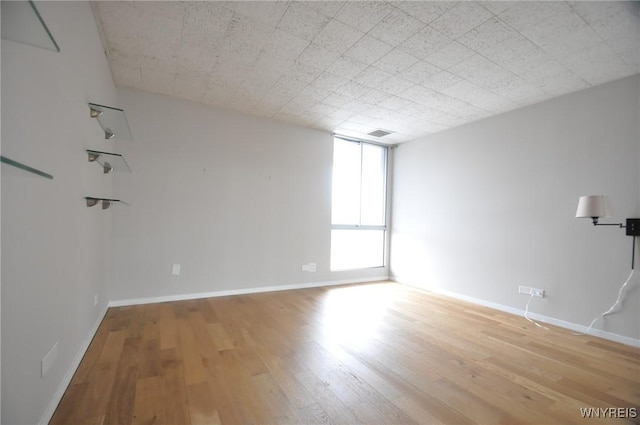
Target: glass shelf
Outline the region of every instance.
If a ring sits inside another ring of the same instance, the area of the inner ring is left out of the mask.
[[[1,3],[1,32],[2,38],[29,45],[53,51],[58,52],[61,50],[38,11],[35,5],[31,0],[27,1],[3,1]]]
[[[120,204],[130,206],[129,204],[123,201],[116,199],[107,198],[89,197],[85,197],[87,207],[92,207],[100,203],[101,203],[103,210],[108,209],[112,205],[116,204]]]
[[[92,103],[89,103],[90,111],[90,116],[97,119],[105,134],[105,139],[117,138],[131,141],[132,137],[124,111],[122,109],[105,106]]]
[[[53,179],[53,175],[47,173],[42,171],[26,165],[17,161],[13,160],[3,156],[0,156],[0,162],[10,165],[28,172],[44,177],[48,179]]]
[[[114,170],[120,172],[131,172],[130,168],[122,155],[113,153],[110,153],[92,150],[87,149],[88,158],[89,162],[96,162],[103,167],[103,172],[106,174]]]

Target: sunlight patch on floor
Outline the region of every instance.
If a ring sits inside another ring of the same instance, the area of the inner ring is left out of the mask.
[[[394,285],[384,284],[377,284],[331,289],[324,301],[324,307],[321,318],[325,343],[343,345],[356,349],[364,349],[383,327],[385,317],[392,306],[400,295]]]

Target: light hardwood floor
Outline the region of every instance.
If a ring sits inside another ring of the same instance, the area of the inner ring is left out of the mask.
[[[54,424],[430,424],[563,424],[638,423],[638,419],[583,419],[580,408],[637,408],[640,404],[640,350],[589,336],[578,336],[560,328],[540,329],[522,318],[388,282],[298,290],[113,308],[108,312],[50,423]]]

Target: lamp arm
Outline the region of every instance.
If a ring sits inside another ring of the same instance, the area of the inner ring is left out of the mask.
[[[599,223],[599,217],[595,216],[596,217],[591,217],[593,225],[596,226],[618,226],[621,228],[625,228],[626,226],[622,223]]]

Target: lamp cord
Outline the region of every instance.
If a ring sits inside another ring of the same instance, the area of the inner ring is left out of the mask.
[[[538,327],[543,329],[548,330],[548,328],[531,319],[528,314],[529,306],[530,303],[534,296],[534,294],[532,293],[527,303],[526,302],[525,313],[525,317],[528,321],[532,323]]]
[[[635,235],[633,236],[632,255],[632,265],[630,274],[621,287],[618,293],[618,296],[615,303],[605,312],[593,319],[593,320],[585,331],[584,333],[572,333],[575,335],[584,335],[589,333],[598,319],[603,318],[608,315],[618,312],[621,308],[629,288],[629,283],[630,283],[635,271],[634,267],[635,265]],[[549,329],[529,317],[529,305],[534,296],[533,292],[525,305],[525,318],[538,327],[547,330]]]
[[[629,288],[629,284],[633,275],[635,270],[633,268],[630,274],[619,290],[618,295],[616,302],[612,305],[610,309],[593,319],[589,326],[584,333],[574,333],[574,335],[584,335],[588,333],[592,328],[599,318],[603,318],[608,315],[615,313],[619,311],[626,296],[626,294]]]

